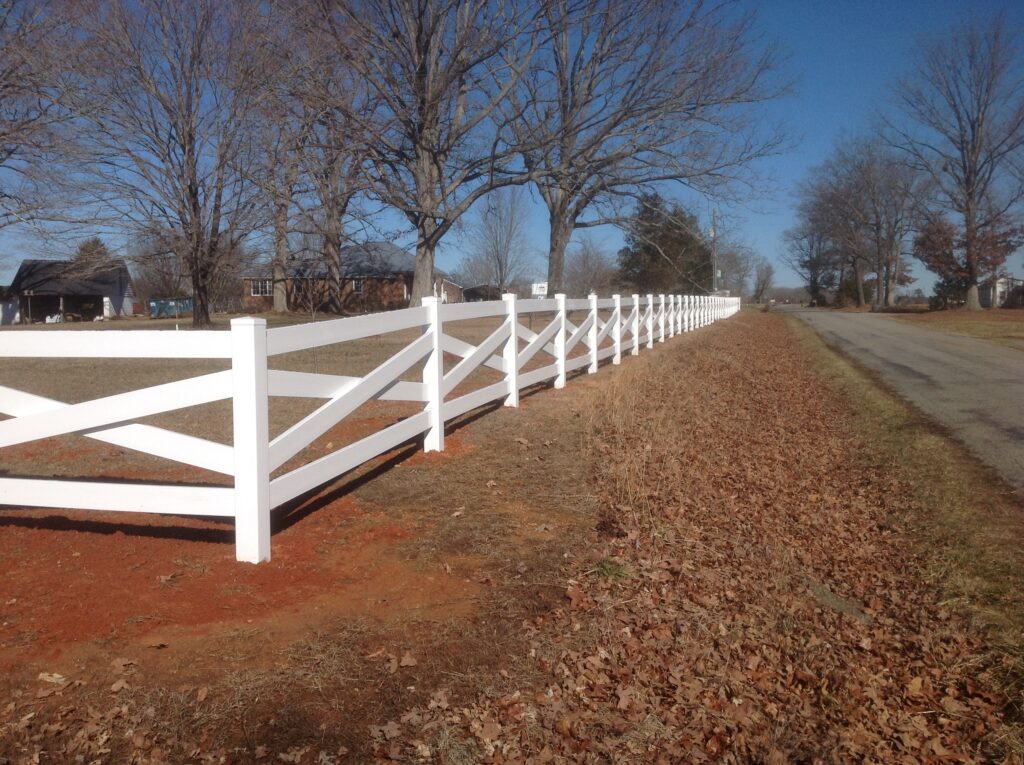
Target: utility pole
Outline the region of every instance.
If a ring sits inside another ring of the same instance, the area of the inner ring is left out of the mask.
[[[716,224],[716,212],[713,208],[710,234],[711,238],[711,248],[713,272],[713,285],[712,292],[717,295],[718,289],[717,249],[716,243],[717,239]]]

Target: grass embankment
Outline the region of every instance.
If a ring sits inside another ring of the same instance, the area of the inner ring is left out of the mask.
[[[1020,350],[1024,350],[1024,310],[1016,309],[998,309],[976,312],[961,310],[934,311],[925,313],[899,314],[899,319],[927,328],[948,332],[954,334],[993,341]]]

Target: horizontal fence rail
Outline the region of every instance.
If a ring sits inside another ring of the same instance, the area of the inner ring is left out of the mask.
[[[640,350],[731,316],[740,309],[739,297],[651,295],[520,300],[514,295],[479,303],[445,304],[427,297],[418,308],[269,329],[264,319],[248,317],[231,320],[231,332],[101,331],[0,332],[0,358],[39,359],[92,358],[227,359],[232,369],[73,404],[0,385],[0,448],[70,433],[230,476],[232,487],[10,477],[0,477],[0,505],[227,517],[235,520],[236,558],[250,563],[270,560],[270,511],[411,440],[422,437],[425,451],[443,451],[445,423],[483,405],[498,402],[516,408],[522,389],[548,381],[560,389],[576,369],[596,373],[602,360],[620,364],[623,354],[638,355]],[[411,329],[418,336],[363,377],[267,369],[269,357]],[[341,448],[281,473],[304,450],[361,406],[375,400],[411,402],[419,411]],[[233,424],[231,444],[223,444],[132,420],[230,398]],[[317,408],[271,440],[268,425],[270,396],[323,400]],[[498,326],[474,346],[446,332],[459,321],[497,318]],[[501,378],[469,392],[459,390],[473,372],[484,367]],[[458,360],[446,372],[445,354]],[[416,381],[399,379],[412,373]]]

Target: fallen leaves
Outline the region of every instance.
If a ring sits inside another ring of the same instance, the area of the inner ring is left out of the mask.
[[[754,323],[749,317],[727,323],[685,353],[667,352],[622,370],[616,389],[601,394],[617,404],[597,425],[591,442],[599,467],[602,546],[592,552],[598,563],[566,583],[564,607],[522,625],[544,687],[530,691],[519,682],[514,703],[487,691],[461,705],[430,703],[404,714],[399,727],[377,731],[379,760],[414,760],[436,746],[436,730],[478,747],[473,761],[594,762],[817,761],[966,762],[984,759],[982,740],[1000,712],[976,673],[982,644],[914,573],[912,548],[900,535],[899,520],[902,486],[888,466],[876,466],[848,423],[852,416],[809,370],[799,347],[774,317]]]

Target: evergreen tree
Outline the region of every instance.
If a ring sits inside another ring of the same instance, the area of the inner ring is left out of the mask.
[[[710,244],[701,234],[697,217],[676,203],[668,204],[658,193],[644,194],[639,200],[634,217],[626,226],[626,246],[619,251],[620,279],[625,286],[641,294],[654,293],[709,291],[712,286],[712,253]]]

